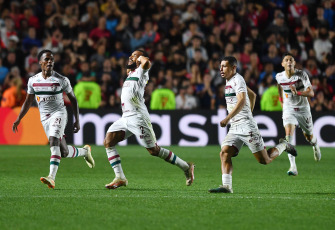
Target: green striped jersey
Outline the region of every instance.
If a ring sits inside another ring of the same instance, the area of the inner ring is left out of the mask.
[[[44,79],[41,72],[29,78],[28,82],[27,91],[28,94],[34,94],[39,108],[41,121],[48,119],[54,112],[61,111],[66,111],[64,104],[63,93],[71,93],[72,89],[70,82],[68,78],[59,74],[59,73],[53,71],[52,75],[46,79]]]
[[[227,109],[229,113],[234,109],[238,101],[237,96],[240,93],[245,93],[246,95],[246,102],[241,111],[237,114],[231,119],[231,123],[239,124],[244,121],[247,120],[253,119],[252,114],[250,107],[250,103],[249,98],[247,92],[247,87],[244,79],[240,74],[236,73],[232,78],[226,81],[225,92],[225,97],[227,105]]]
[[[304,108],[310,107],[309,104],[307,97],[295,95],[292,94],[290,87],[290,85],[294,85],[298,92],[299,91],[305,91],[308,87],[312,87],[307,73],[301,70],[296,69],[294,75],[293,75],[289,78],[286,73],[285,71],[278,73],[276,76],[277,83],[282,87],[283,93],[282,91],[283,99],[283,111],[288,110],[296,108]]]
[[[144,102],[144,92],[146,84],[149,79],[148,70],[144,70],[140,65],[138,68],[133,71],[129,72],[128,76],[125,80],[123,84],[121,95],[121,103],[123,115],[125,117],[134,115],[140,112],[147,112],[146,106]]]

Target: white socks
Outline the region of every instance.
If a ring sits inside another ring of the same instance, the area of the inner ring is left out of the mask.
[[[121,162],[120,157],[117,151],[114,146],[112,147],[106,148],[106,152],[108,157],[108,160],[114,171],[116,178],[126,179],[124,178],[126,178],[123,171],[121,166]]]
[[[288,157],[290,162],[290,169],[297,169],[296,163],[295,161],[295,157],[293,155],[289,154],[288,153]],[[292,144],[293,138],[292,136],[287,136],[285,137],[287,141],[291,144]]]
[[[67,148],[68,146],[68,151],[69,153],[66,158],[82,157],[86,156],[87,150],[83,148],[76,148],[78,147],[68,145]]]
[[[49,177],[51,177],[54,181],[56,176],[56,175],[61,158],[60,146],[53,146],[51,147],[50,148],[51,152],[50,163],[50,168]]]
[[[158,156],[159,157],[170,163],[174,165],[176,165],[184,171],[186,171],[189,167],[189,165],[183,160],[177,156],[171,151],[163,148],[161,146]]]
[[[233,188],[232,187],[232,175],[228,174],[222,174],[222,185],[224,186],[228,186],[229,189]]]
[[[280,156],[282,153],[286,148],[286,144],[284,143],[280,143],[274,147],[278,150]]]

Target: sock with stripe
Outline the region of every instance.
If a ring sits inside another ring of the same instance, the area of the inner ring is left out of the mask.
[[[54,181],[56,176],[56,175],[61,158],[60,146],[53,146],[51,148],[50,146],[51,153],[50,164],[50,168],[49,177],[53,178]]]
[[[186,171],[189,167],[189,165],[183,160],[176,155],[171,151],[163,148],[161,146],[158,156],[159,157],[170,163],[174,165],[176,165],[184,171]]]
[[[228,174],[222,174],[222,185],[225,186],[229,186],[227,187],[231,189],[232,187],[232,175]]]
[[[289,154],[288,153],[288,157],[290,162],[290,167],[291,169],[295,169],[297,168],[295,160],[295,157],[293,155]],[[291,136],[287,136],[285,137],[287,141],[288,141],[291,145],[293,141],[293,137]]]
[[[87,150],[83,148],[78,148],[74,146],[68,145],[67,148],[68,146],[68,151],[69,153],[66,158],[69,158],[82,157],[86,156]]]
[[[116,178],[126,179],[124,178],[126,178],[122,169],[121,162],[119,154],[114,146],[112,147],[106,148],[106,152],[108,157],[108,160],[114,171]]]

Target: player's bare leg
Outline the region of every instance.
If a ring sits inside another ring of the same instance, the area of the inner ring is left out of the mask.
[[[297,156],[297,153],[294,147],[290,144],[284,139],[281,139],[279,144],[274,147],[267,150],[264,149],[260,151],[254,153],[254,155],[258,162],[265,165],[271,163],[271,162],[285,151],[292,155]]]
[[[309,135],[305,133],[304,134],[304,135],[306,139],[313,147],[313,152],[315,161],[317,161],[317,162],[321,160],[321,151],[317,143],[317,139],[316,138],[313,134]]]
[[[194,167],[195,167],[194,163],[190,162],[186,162],[180,158],[171,151],[157,145],[151,148],[147,148],[148,152],[153,156],[159,157],[172,164],[177,166],[184,171],[186,179],[186,185],[188,186],[192,185],[192,184],[194,180]]]
[[[239,150],[232,146],[225,146],[221,149],[220,156],[221,161],[222,181],[222,185],[221,185],[217,188],[207,190],[211,193],[233,193],[232,184],[232,171],[233,173],[232,157],[238,156],[237,155]]]
[[[108,160],[114,170],[115,176],[114,180],[110,183],[105,185],[106,188],[110,189],[114,189],[118,188],[122,186],[127,186],[128,182],[125,176],[121,165],[121,161],[120,156],[118,152],[115,147],[117,143],[125,139],[125,132],[123,131],[117,131],[115,132],[108,132],[104,140],[104,144],[108,158]]]
[[[285,126],[285,135],[286,133],[285,139],[292,145],[293,137],[296,127],[297,126],[293,124],[289,124]],[[288,156],[290,163],[290,167],[287,173],[290,176],[297,176],[298,174],[297,167],[295,159],[295,156],[288,154]]]

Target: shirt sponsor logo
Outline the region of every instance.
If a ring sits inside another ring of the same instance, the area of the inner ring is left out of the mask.
[[[43,102],[53,101],[57,100],[57,96],[43,97],[36,96],[36,99],[38,103]]]

